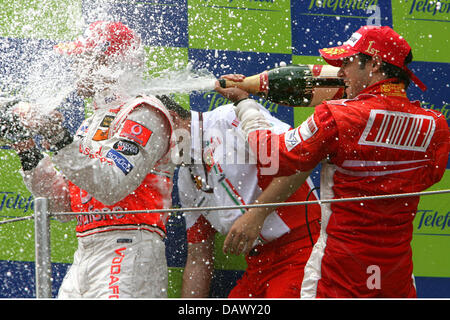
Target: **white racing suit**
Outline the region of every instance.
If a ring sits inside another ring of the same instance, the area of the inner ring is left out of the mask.
[[[172,178],[174,167],[169,160],[173,142],[171,117],[162,103],[154,97],[137,97],[129,99],[120,99],[113,96],[107,104],[103,103],[100,108],[96,108],[93,115],[84,121],[77,132],[73,142],[58,152],[52,159],[47,156],[33,170],[24,172],[24,182],[34,195],[50,198],[50,211],[99,212],[95,215],[77,215],[78,248],[74,256],[74,261],[67,274],[59,291],[58,298],[150,298],[167,297],[167,267],[164,242],[167,214],[112,214],[113,211],[169,208],[171,204]]]
[[[212,111],[203,113],[191,112],[192,117],[191,126],[191,153],[193,165],[180,168],[178,176],[178,186],[180,200],[182,207],[199,207],[232,206],[252,204],[262,192],[261,181],[261,174],[258,169],[247,144],[239,129],[240,123],[236,116],[233,105],[229,104],[220,107]],[[279,210],[271,213],[266,219],[258,240],[255,244],[268,242],[281,237],[300,225],[305,223],[300,214],[296,215],[291,214],[293,219],[287,218],[287,214],[280,214]],[[186,227],[188,231],[198,220],[202,214],[215,230],[222,234],[226,235],[237,218],[244,213],[245,209],[185,212]],[[289,130],[290,126],[271,115],[265,108],[258,104],[262,113],[274,132],[281,134]],[[311,190],[314,186],[309,176],[304,189]],[[314,199],[318,195],[314,193]]]

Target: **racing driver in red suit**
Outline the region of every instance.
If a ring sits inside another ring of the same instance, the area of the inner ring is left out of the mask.
[[[321,49],[320,53],[327,63],[340,67],[339,76],[346,81],[346,99],[325,102],[315,107],[315,113],[298,127],[286,133],[278,135],[272,133],[255,106],[255,101],[247,98],[248,94],[237,88],[215,89],[234,101],[238,101],[236,111],[249,142],[255,146],[262,143],[271,146],[271,139],[276,139],[279,144],[279,159],[280,167],[277,175],[291,175],[297,171],[307,171],[322,162],[321,183],[320,187],[321,199],[333,199],[417,192],[423,191],[439,181],[443,176],[449,156],[449,129],[445,117],[438,112],[421,108],[420,103],[410,101],[405,94],[411,79],[424,91],[426,86],[406,67],[412,59],[411,49],[407,41],[389,27],[365,26],[355,32],[348,41],[338,47]],[[301,298],[334,298],[416,297],[413,271],[411,243],[414,218],[419,201],[419,196],[326,203],[322,204],[321,232],[305,268],[301,291]],[[225,242],[229,246],[237,246],[245,240],[245,226],[238,227],[238,219]]]

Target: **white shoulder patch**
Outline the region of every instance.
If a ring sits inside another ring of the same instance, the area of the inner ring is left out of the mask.
[[[288,151],[290,151],[294,148],[299,144],[300,144],[302,140],[301,140],[299,132],[299,127],[296,128],[291,130],[290,130],[285,133],[285,144]]]

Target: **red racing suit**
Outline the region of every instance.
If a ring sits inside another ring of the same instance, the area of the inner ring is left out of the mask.
[[[415,192],[423,191],[439,181],[443,176],[449,156],[449,130],[445,117],[438,112],[421,108],[419,102],[411,102],[407,99],[403,85],[396,83],[396,79],[389,79],[377,83],[365,89],[355,99],[330,101],[317,106],[313,115],[297,128],[278,136],[264,129],[250,132],[248,141],[271,145],[271,139],[278,139],[280,168],[278,175],[289,175],[298,170],[306,171],[313,168],[324,159],[321,175],[321,199],[335,199]],[[416,293],[413,278],[412,252],[410,244],[412,239],[413,221],[420,197],[414,197],[330,203],[322,204],[321,234],[306,265],[301,294],[301,298],[326,297],[415,297]]]

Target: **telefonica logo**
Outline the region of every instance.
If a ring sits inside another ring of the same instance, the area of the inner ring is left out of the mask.
[[[437,228],[441,230],[445,230],[450,227],[450,212],[443,213],[433,210],[418,210],[417,213],[419,219],[419,223],[416,230],[420,230],[428,228]]]
[[[6,209],[23,210],[24,214],[29,210],[34,210],[33,196],[25,197],[18,193],[5,191],[0,191],[0,211],[4,211],[2,210]]]
[[[311,0],[310,4],[308,9],[312,9],[314,7],[325,8],[332,9],[334,12],[338,9],[361,10],[365,11],[371,7],[378,5],[378,0]]]
[[[409,13],[410,15],[414,13],[426,13],[431,14],[434,16],[437,14],[444,14],[450,12],[450,0],[445,1],[441,0],[440,1],[432,0],[405,0],[405,2],[410,4],[410,8]]]

